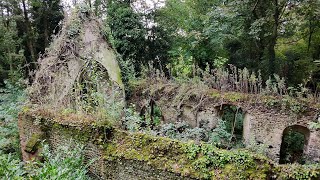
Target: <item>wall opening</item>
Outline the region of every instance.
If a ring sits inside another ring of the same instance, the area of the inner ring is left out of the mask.
[[[223,139],[227,144],[228,148],[235,148],[244,147],[243,137],[243,133],[244,115],[245,115],[244,111],[240,108],[236,106],[232,105],[223,105],[223,106],[219,108],[219,115],[221,120],[218,124],[218,129],[222,129],[221,128],[222,125],[224,129],[229,135],[226,135],[227,139]]]
[[[305,159],[304,154],[306,151],[308,145],[308,141],[310,136],[310,130],[306,127],[298,125],[294,125],[288,127],[283,131],[282,140],[280,151],[280,158],[279,162],[280,164],[293,163],[298,163],[303,164],[305,163]]]
[[[142,123],[141,127],[146,128],[144,127],[149,127],[152,129],[160,124],[163,119],[162,113],[160,107],[154,102],[156,101],[150,100],[150,103],[142,108],[140,112],[140,117],[141,117],[143,122]]]
[[[162,112],[160,108],[155,102],[156,101],[151,100],[150,103],[150,119],[152,128],[153,130],[153,126],[158,126],[163,120]]]

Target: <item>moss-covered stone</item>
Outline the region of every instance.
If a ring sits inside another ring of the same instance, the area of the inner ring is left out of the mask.
[[[140,162],[137,164],[144,164],[153,168],[159,171],[174,174],[182,179],[270,179],[271,177],[275,179],[317,179],[320,175],[320,169],[319,165],[310,166],[294,165],[279,166],[264,156],[255,154],[246,150],[241,149],[237,150],[221,150],[209,144],[203,143],[198,144],[192,141],[188,142],[183,142],[163,137],[154,136],[142,133],[132,133],[107,125],[98,125],[94,123],[74,124],[69,125],[67,122],[73,122],[70,120],[57,120],[62,117],[53,113],[36,113],[33,111],[29,111],[20,115],[20,118],[28,117],[34,120],[40,116],[41,121],[39,125],[44,130],[46,129],[49,134],[55,132],[55,136],[57,135],[63,138],[72,138],[76,141],[82,144],[91,144],[101,151],[103,160],[108,164],[112,164],[116,162]],[[39,135],[35,134],[30,139],[28,143],[29,152],[33,152],[35,146],[40,139]],[[65,118],[75,117],[69,115]]]
[[[42,134],[36,133],[34,133],[29,139],[26,145],[25,150],[26,152],[34,154],[32,153],[34,153],[38,150],[40,143],[42,139]]]
[[[181,175],[198,179],[218,179],[224,176],[227,177],[242,177],[242,179],[248,179],[258,177],[267,177],[271,170],[270,162],[265,158],[260,158],[253,154],[246,151],[231,151],[221,150],[211,145],[205,144],[197,145],[193,142],[186,143],[163,137],[157,137],[139,133],[130,133],[119,130],[114,130],[114,139],[105,146],[104,153],[105,151],[104,158],[108,161],[118,159],[126,159],[142,161],[159,169],[176,173]]]

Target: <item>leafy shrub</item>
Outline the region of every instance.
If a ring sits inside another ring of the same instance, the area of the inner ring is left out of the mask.
[[[175,125],[171,123],[167,123],[169,124],[164,124],[161,126],[159,131],[160,135],[165,136],[172,138],[176,138],[176,136],[177,134]]]
[[[69,179],[75,179],[79,180],[84,179],[88,179],[86,167],[88,167],[84,163],[84,157],[82,147],[78,145],[74,147],[68,146],[61,146],[57,148],[56,153],[51,152],[48,145],[44,145],[42,154],[45,162],[38,164],[40,168],[31,173],[30,176],[34,179]]]
[[[4,179],[23,179],[22,177],[27,173],[22,169],[22,164],[18,158],[17,160],[17,157],[11,154],[5,154],[0,151],[0,177]]]
[[[24,90],[20,87],[16,85],[13,85],[7,82],[6,83],[6,89],[2,89],[1,91],[3,92],[0,97],[0,103],[1,101],[0,108],[0,151],[2,151],[2,153],[17,153],[19,150],[18,131],[17,122],[16,120],[19,112],[25,100],[25,94]]]
[[[0,177],[7,179],[32,179],[36,180],[49,179],[63,179],[67,180],[72,179],[82,180],[89,179],[87,175],[87,166],[84,162],[84,158],[82,148],[78,145],[74,147],[68,146],[62,146],[58,147],[57,152],[53,153],[49,150],[49,146],[44,144],[43,149],[43,154],[44,162],[30,162],[24,165],[23,164],[18,157],[12,154],[5,154],[0,151]]]
[[[20,159],[19,136],[17,125],[17,120],[18,112],[20,111],[25,100],[25,92],[21,87],[7,83],[5,89],[0,90],[2,93],[0,97],[0,170],[0,179],[69,179],[88,179],[87,175],[86,166],[83,160],[84,160],[82,148],[79,146],[74,147],[68,146],[59,147],[56,154],[51,153],[47,145],[43,146],[43,156],[45,160],[43,163],[39,162],[34,162],[23,164]]]
[[[218,123],[217,128],[215,128],[212,132],[210,136],[209,142],[215,145],[220,147],[223,146],[228,146],[229,142],[230,137],[231,139],[231,135],[227,130],[226,131],[227,127],[224,121],[222,120],[218,120]]]
[[[191,139],[197,141],[197,142],[202,141],[207,141],[208,139],[208,133],[205,129],[196,127],[197,128],[189,128],[184,131],[183,132],[179,134],[178,139],[186,141]]]
[[[125,109],[125,119],[124,124],[127,129],[132,132],[139,131],[142,123],[143,123],[142,119],[141,118],[137,112],[135,111],[134,107],[136,106],[132,105],[131,106]]]
[[[314,130],[320,129],[320,122],[318,119],[318,122],[311,122],[309,125],[310,130],[311,129],[316,129]]]

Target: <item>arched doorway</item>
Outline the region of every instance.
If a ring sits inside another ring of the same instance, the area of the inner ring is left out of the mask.
[[[158,107],[156,103],[154,100],[150,100],[149,104],[146,105],[141,108],[140,112],[140,116],[143,122],[141,123],[141,127],[146,128],[144,127],[149,127],[152,129],[156,126],[160,124],[163,119],[162,112],[159,106]]]
[[[279,162],[280,164],[291,163],[297,163],[304,164],[304,153],[306,152],[310,135],[310,130],[306,127],[299,125],[295,125],[287,127],[283,132],[282,139],[282,141],[280,151],[280,158]]]
[[[228,148],[240,147],[244,147],[243,136],[244,129],[243,129],[245,113],[241,108],[234,105],[225,104],[225,105],[220,106],[218,110],[220,118],[220,122],[218,122],[217,128],[219,131],[224,130],[225,132],[224,140],[223,138],[222,140]]]

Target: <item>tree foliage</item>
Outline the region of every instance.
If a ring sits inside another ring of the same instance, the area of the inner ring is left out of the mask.
[[[215,67],[215,62],[222,58],[227,58],[229,63],[241,68],[247,67],[251,70],[256,71],[261,70],[263,78],[266,79],[275,73],[285,77],[289,85],[305,84],[309,81],[315,81],[310,78],[314,74],[318,74],[319,68],[315,67],[313,61],[319,59],[318,37],[319,33],[319,1],[314,0],[300,1],[277,0],[271,1],[249,0],[241,1],[237,0],[227,1],[221,1],[217,0],[209,1],[200,1],[188,0],[184,1],[174,0],[168,0],[163,8],[159,9],[159,15],[156,21],[168,31],[172,39],[174,39],[169,52],[172,61],[177,62],[182,61],[187,66],[192,58],[193,64],[204,69],[208,63],[211,68]],[[181,63],[172,64],[179,67]]]
[[[154,11],[142,12],[136,11],[130,1],[114,0],[108,0],[107,17],[107,25],[110,29],[113,40],[113,45],[125,61],[130,61],[134,66],[138,74],[142,70],[141,66],[147,66],[150,62],[159,68],[167,63],[168,59],[168,55],[167,53],[169,46],[170,42],[169,38],[166,33],[161,26],[156,25],[151,23],[156,15]]]
[[[123,60],[133,65],[137,75],[141,74],[142,67],[151,64],[169,75],[180,76],[191,76],[196,68],[209,69],[225,67],[230,64],[257,72],[261,70],[262,79],[266,80],[275,73],[285,78],[287,83],[292,86],[306,85],[317,91],[320,86],[317,81],[320,77],[320,69],[314,62],[320,59],[320,4],[319,0],[273,0],[264,2],[260,0],[233,0],[229,1],[219,0],[202,1],[198,0],[168,0],[164,2],[157,0],[150,1],[142,0],[95,0],[93,1],[85,1],[95,14],[106,22],[105,26],[108,31],[108,39],[121,56]],[[36,68],[35,61],[50,43],[52,34],[58,33],[59,27],[59,21],[63,18],[61,0],[48,0],[44,1],[38,0],[5,0],[0,3],[0,9],[2,13],[1,22],[4,26],[1,27],[0,70],[1,80],[11,77],[18,77],[17,72],[26,77],[30,71]],[[72,4],[78,4],[75,0]]]
[[[60,4],[60,0],[29,0],[31,1],[23,0],[3,0],[0,4],[0,10],[1,14],[0,21],[1,25],[0,30],[0,84],[4,79],[8,79],[15,81],[20,78],[24,78],[28,77],[29,73],[36,68],[36,63],[39,53],[43,53],[45,49],[49,44],[52,35],[58,32],[59,27],[57,27],[63,16],[62,7]]]

